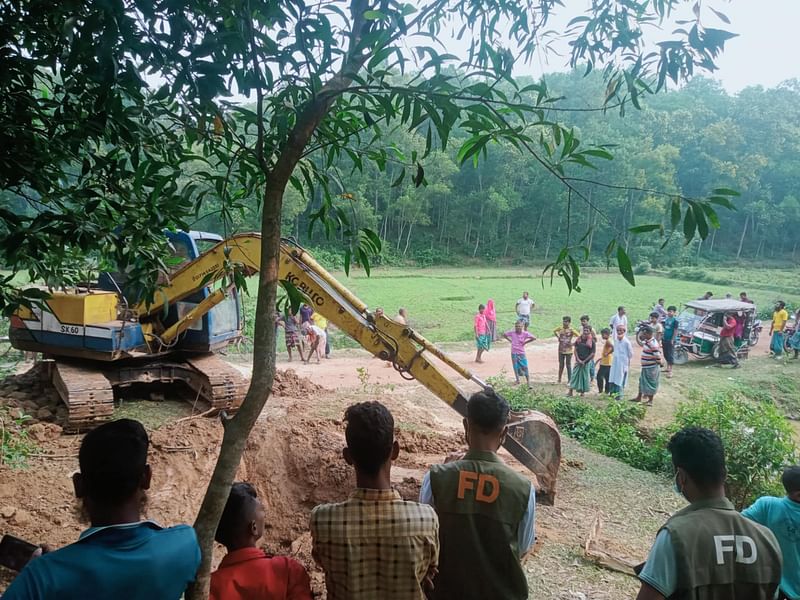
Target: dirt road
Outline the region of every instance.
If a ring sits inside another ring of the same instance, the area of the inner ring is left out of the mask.
[[[310,364],[302,363],[297,357],[290,363],[285,352],[279,353],[279,368],[291,368],[299,374],[329,389],[348,388],[358,388],[366,383],[381,385],[404,385],[409,384],[388,363],[375,358],[365,351],[358,349],[333,350],[330,359],[322,359],[318,365],[315,358]],[[509,342],[502,340],[493,344],[491,350],[483,355],[483,363],[475,363],[475,350],[467,344],[449,345],[445,350],[449,357],[483,379],[505,373],[509,380],[513,379]],[[558,368],[557,343],[553,337],[531,343],[526,347],[532,383],[557,384]],[[229,355],[229,359],[248,373],[252,357],[246,354]],[[632,367],[638,370],[640,347],[632,340],[634,351]],[[444,365],[441,370],[454,381],[458,381],[460,377]],[[563,382],[567,383],[565,372]]]

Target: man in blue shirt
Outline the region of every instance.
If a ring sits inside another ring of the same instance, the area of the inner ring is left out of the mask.
[[[780,586],[782,599],[800,600],[800,465],[787,468],[783,471],[782,482],[787,494],[784,498],[770,497],[761,497],[752,505],[742,512],[744,516],[770,529],[777,539],[780,546],[783,559],[782,577]]]
[[[76,600],[109,598],[130,600],[179,599],[188,585],[194,580],[200,561],[200,551],[194,530],[186,524],[164,529],[152,521],[141,521],[141,508],[151,481],[151,468],[146,462],[149,443],[148,436],[141,423],[127,418],[104,424],[84,436],[79,453],[80,472],[72,476],[75,492],[89,516],[91,527],[83,532],[75,543],[33,559],[20,573],[3,596],[3,600],[39,600],[43,599]]]
[[[678,322],[675,314],[677,309],[674,305],[667,308],[666,316],[663,321],[662,349],[667,366],[667,377],[671,379],[674,360],[674,346]]]

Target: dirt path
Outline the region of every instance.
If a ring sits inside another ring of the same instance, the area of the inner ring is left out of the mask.
[[[381,385],[405,385],[409,384],[388,363],[375,358],[364,350],[356,349],[334,350],[330,359],[322,359],[318,365],[315,360],[309,364],[302,363],[297,357],[290,363],[285,352],[279,353],[279,368],[291,368],[300,375],[331,389],[342,388],[357,388],[366,383]],[[482,379],[505,372],[509,379],[513,378],[510,354],[510,344],[504,340],[493,343],[491,350],[483,355],[481,364],[475,363],[475,350],[467,344],[450,344],[444,349],[448,356]],[[557,384],[558,366],[557,343],[555,339],[536,340],[526,347],[532,383]],[[228,358],[248,373],[252,357],[247,354],[230,354]],[[640,347],[632,340],[634,350],[633,367],[639,364]],[[460,378],[447,367],[443,365],[442,370],[455,382]]]

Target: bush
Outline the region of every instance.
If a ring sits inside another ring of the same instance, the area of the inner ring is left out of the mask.
[[[647,261],[641,261],[636,264],[634,268],[634,273],[638,275],[644,275],[650,272],[652,268],[651,263]]]
[[[725,447],[728,471],[727,494],[739,510],[761,495],[783,495],[779,480],[782,469],[788,464],[797,463],[798,455],[789,424],[767,396],[760,396],[761,403],[755,404],[743,396],[743,392],[721,392],[707,398],[696,392],[690,393],[690,402],[679,405],[675,421],[667,427],[645,430],[638,428],[645,411],[643,406],[612,401],[600,408],[577,398],[566,398],[539,391],[532,392],[523,387],[510,387],[503,377],[490,378],[490,383],[507,399],[513,410],[536,409],[550,416],[563,432],[579,441],[587,447],[637,468],[653,472],[672,473],[672,461],[666,446],[674,431],[689,426],[707,427],[719,434]]]
[[[727,495],[739,510],[762,495],[784,495],[779,483],[780,473],[787,464],[796,462],[798,457],[790,426],[780,412],[771,404],[763,403],[755,405],[738,396],[736,392],[717,393],[694,403],[680,405],[676,417],[676,427],[697,426],[706,427],[716,432],[721,438],[725,447],[728,472]]]
[[[429,267],[437,265],[447,264],[451,259],[443,252],[437,248],[416,249],[413,254],[413,258],[417,265],[421,267]]]
[[[12,416],[11,410],[5,406],[0,405],[0,465],[5,465],[14,468],[21,468],[27,465],[27,457],[37,448],[28,436],[27,432],[23,427],[24,422],[31,418],[19,412]]]

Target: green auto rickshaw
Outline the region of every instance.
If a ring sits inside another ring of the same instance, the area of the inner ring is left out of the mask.
[[[685,364],[691,356],[702,359],[709,358],[718,359],[720,336],[724,314],[730,314],[739,322],[741,330],[735,341],[738,358],[746,358],[750,348],[757,343],[761,329],[761,324],[757,317],[756,305],[731,299],[711,299],[685,302],[682,312],[677,316],[678,328],[674,342],[674,364]]]

